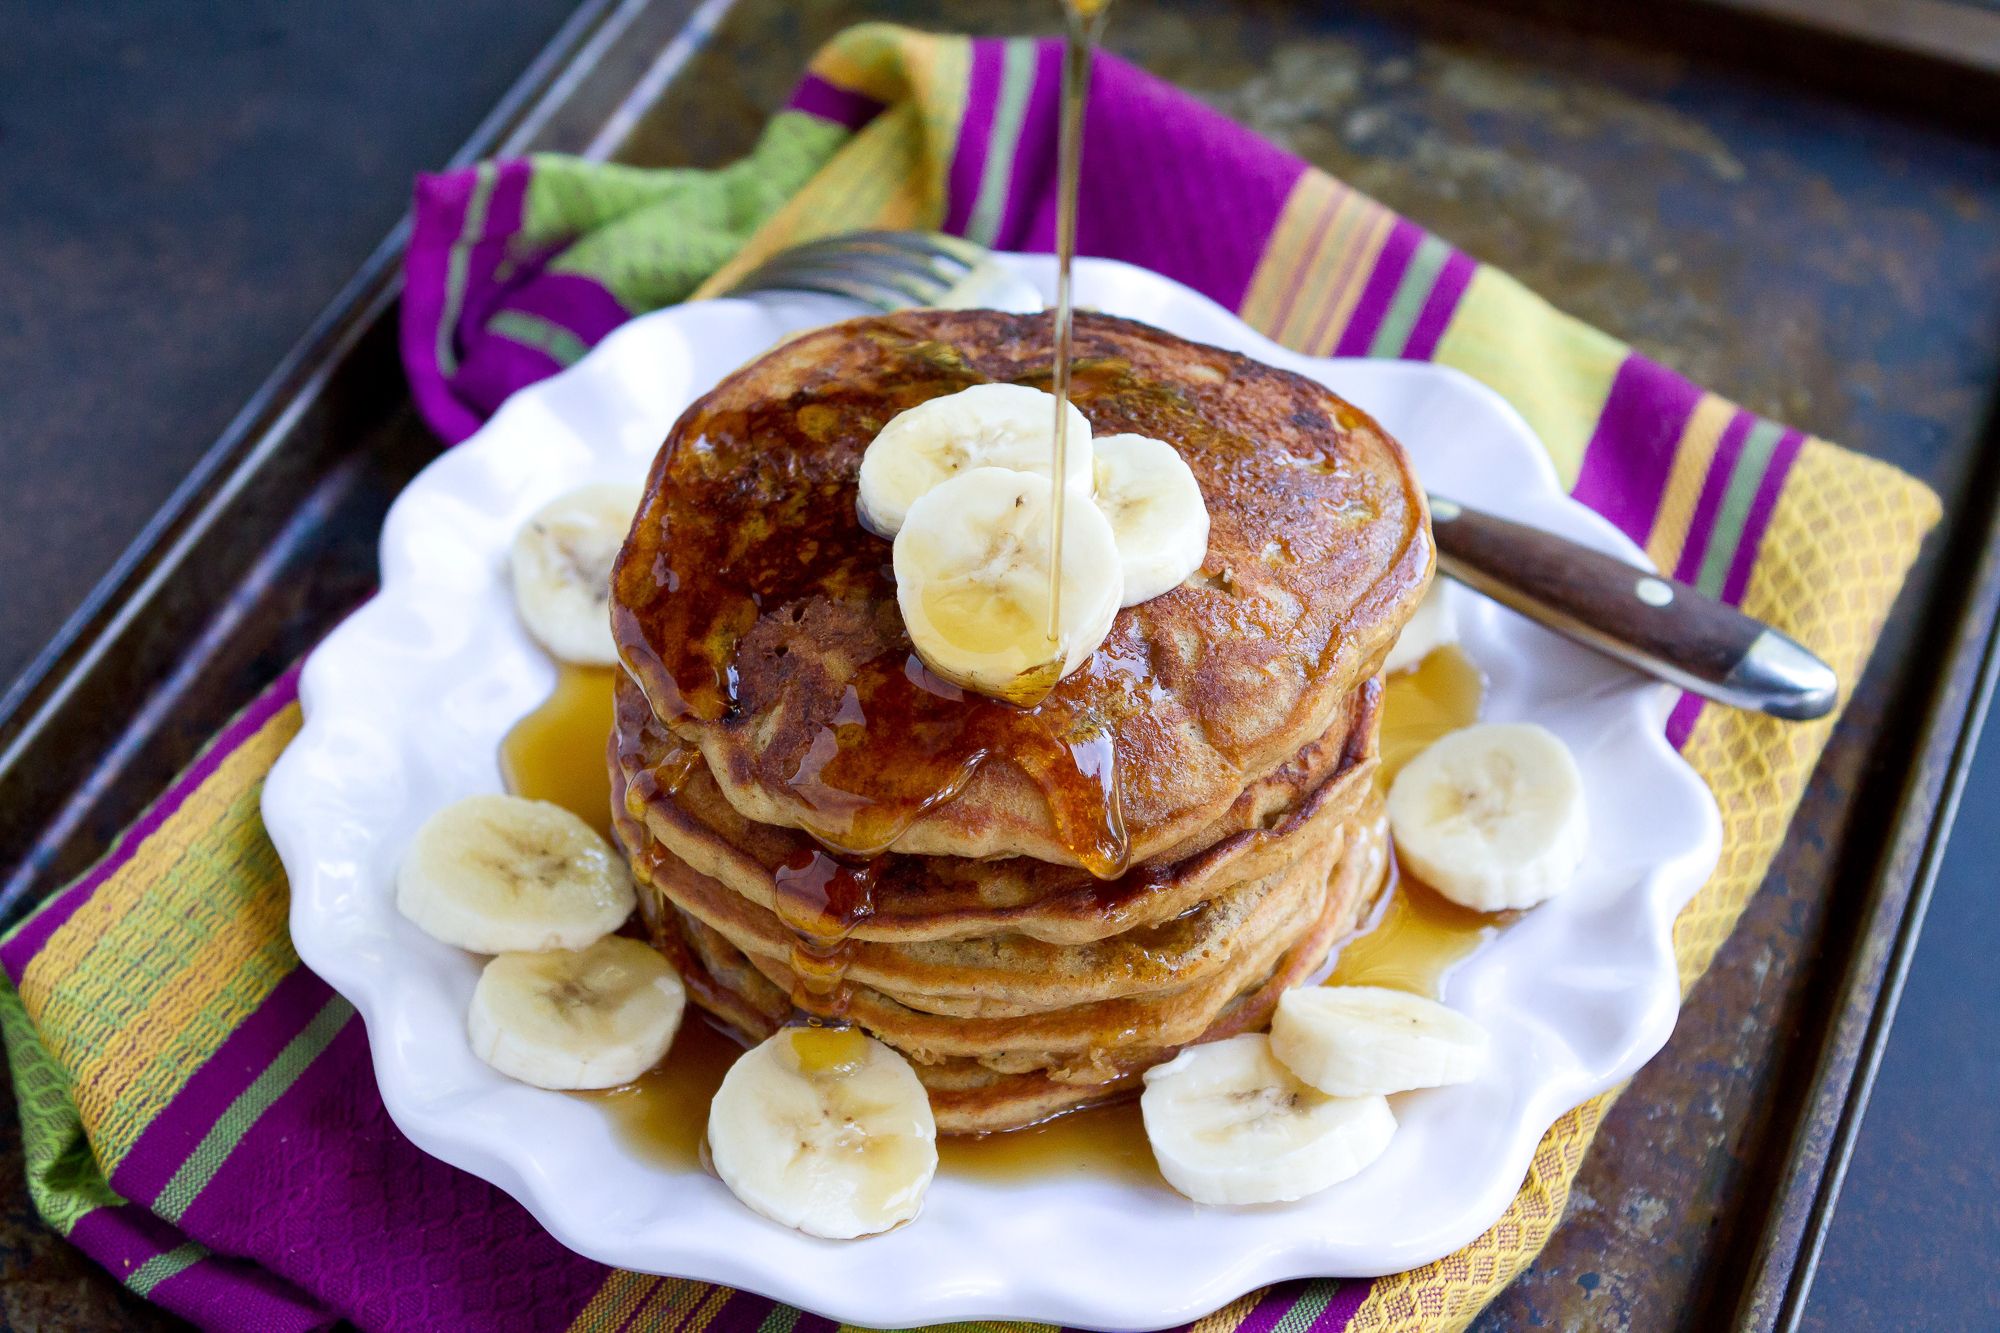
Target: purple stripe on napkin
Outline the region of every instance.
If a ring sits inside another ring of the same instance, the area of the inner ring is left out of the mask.
[[[299,1034],[328,1001],[332,991],[315,975],[301,966],[288,973],[256,1009],[191,1076],[173,1100],[146,1127],[111,1176],[111,1185],[127,1198],[151,1203],[234,1101],[268,1068],[280,1051]]]
[[[455,401],[473,406],[484,417],[493,413],[520,385],[545,379],[563,369],[565,363],[543,348],[517,340],[503,331],[489,330],[470,351],[451,383]]]
[[[1400,286],[1412,257],[1425,234],[1422,228],[1399,217],[1394,223],[1373,271],[1335,349],[1335,354],[1341,356],[1359,356],[1367,353]]]
[[[1233,310],[1239,308],[1272,230],[1306,165],[1152,75],[1108,55],[1099,61],[1087,110],[1086,139],[1101,146],[1087,161],[1079,205],[1078,252],[1137,264],[1181,281]],[[1054,173],[1052,164],[1023,244],[1030,250],[1049,251],[1054,245]],[[1178,220],[1199,217],[1203,225],[1193,228]]]
[[[494,1187],[425,1155],[394,1128],[376,1090],[363,1024],[351,1021],[300,1077],[250,1127],[181,1220],[191,1238],[228,1237],[237,1252],[326,1301],[367,1327],[562,1330],[602,1282],[603,1268],[563,1248],[522,1208]],[[449,1236],[449,1243],[411,1253],[409,1238],[421,1235]]]
[[[157,1283],[148,1293],[148,1299],[206,1329],[240,1333],[289,1333],[328,1328],[337,1322],[327,1311],[293,1288],[251,1264],[210,1256]]]
[[[1584,455],[1572,496],[1608,519],[1638,545],[1646,545],[1686,425],[1702,397],[1700,387],[1662,366],[1634,353],[1620,365]]]
[[[1033,78],[1019,131],[1013,138],[1013,157],[995,245],[1000,249],[1054,248],[1054,197],[1059,174],[1058,152],[1060,132],[1062,48],[1057,42],[1041,42],[1035,49]],[[1045,211],[1047,245],[1032,247],[1026,239],[1038,229]],[[1086,104],[1085,161],[1089,162],[1089,108]]]
[[[592,345],[633,316],[599,280],[582,274],[557,270],[544,270],[507,291],[498,308],[532,314],[576,336],[584,345]]]
[[[982,183],[999,100],[998,91],[1002,79],[1003,43],[980,39],[971,43],[967,99],[958,139],[948,173],[948,197],[943,229],[956,235],[965,233]]]
[[[1722,596],[1732,604],[1740,604],[1745,594],[1752,568],[1785,481],[1803,446],[1805,435],[1798,430],[1787,430],[1774,447],[1773,454],[1759,483],[1723,587]]]
[[[1703,708],[1704,701],[1701,697],[1691,693],[1684,693],[1669,715],[1665,730],[1668,741],[1678,750],[1684,749]]]
[[[1478,265],[1468,255],[1454,249],[1447,259],[1432,290],[1421,311],[1403,354],[1406,359],[1429,360],[1433,355]]]
[[[787,109],[806,113],[856,131],[885,109],[883,103],[864,94],[840,87],[810,71],[805,74],[787,104]]]
[[[1709,464],[1674,575],[1677,580],[1692,583],[1701,568],[1731,476],[1756,418],[1751,413],[1738,409],[1724,429]]]

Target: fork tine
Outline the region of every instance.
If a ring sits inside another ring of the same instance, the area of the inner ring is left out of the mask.
[[[954,278],[883,262],[867,256],[848,256],[836,261],[815,259],[808,257],[782,258],[755,271],[750,277],[763,284],[800,274],[829,274],[851,277],[904,291],[914,299],[926,300],[947,290],[953,284]]]
[[[779,253],[773,260],[808,259],[829,264],[843,264],[864,260],[946,283],[956,281],[975,266],[957,254],[927,247],[891,244],[863,234],[849,234],[800,245]]]
[[[933,304],[950,286],[904,273],[851,264],[826,264],[801,261],[765,265],[749,274],[731,288],[731,294],[739,295],[762,290],[808,290],[848,296],[880,309],[890,310]]]
[[[989,254],[988,248],[966,239],[935,231],[899,230],[866,230],[843,234],[845,239],[877,246],[883,246],[929,257],[943,257],[969,268],[983,261]]]
[[[883,310],[954,303],[952,293],[976,293],[975,300],[988,296],[994,269],[989,251],[976,243],[935,232],[868,230],[824,236],[780,251],[733,283],[727,294],[774,290],[814,291],[843,296]],[[1039,309],[1039,300],[1023,305],[1003,294],[993,299],[1006,308]]]

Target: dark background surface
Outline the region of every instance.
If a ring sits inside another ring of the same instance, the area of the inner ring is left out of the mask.
[[[0,0],[0,522],[0,681],[27,662],[403,208],[411,172],[440,164],[566,15],[559,0],[410,5],[30,4]],[[1820,103],[1784,116],[1780,92],[1611,50],[1578,47],[1602,78],[1578,91],[1522,72],[1507,37],[1379,20],[1269,18],[1285,45],[1258,49],[1197,27],[1185,3],[1122,15],[1128,51],[1591,318],[1756,407],[1877,451],[1944,458],[1943,434],[1981,416],[1994,385],[1965,373],[1994,327],[2000,229],[1986,194],[1961,182],[1971,150],[1950,136]],[[2000,1001],[1993,867],[2000,862],[2000,742],[1988,741],[1975,775],[1810,1308],[1817,1328],[2000,1326],[2000,1072],[1989,1059]],[[51,1241],[31,1229],[16,1155],[0,1173],[0,1318],[19,1328],[122,1327],[137,1312],[81,1259],[49,1281]],[[859,12],[949,10],[940,23],[979,23],[973,5],[810,6],[797,20],[721,36],[709,59],[735,77],[683,93],[742,104],[732,123],[751,124],[823,30]],[[1593,1300],[1601,1276],[1577,1268],[1575,1301],[1508,1305],[1490,1324],[1671,1327],[1680,1312]],[[1820,277],[1823,302],[1774,310],[1747,297],[1785,278],[1788,265]],[[1654,1226],[1625,1200],[1581,1196],[1572,1205],[1579,1226]],[[1656,142],[1684,191],[1630,179],[1632,141]],[[732,143],[659,143],[660,156],[714,162]],[[1963,275],[1954,304],[1925,307],[1940,264]],[[1646,1151],[1641,1125],[1600,1140],[1599,1151]],[[1692,226],[1672,208],[1711,210]],[[34,1259],[36,1283],[10,1281]]]

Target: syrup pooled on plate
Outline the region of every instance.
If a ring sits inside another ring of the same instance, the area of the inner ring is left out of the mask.
[[[561,663],[556,684],[550,696],[509,731],[500,748],[500,766],[504,785],[513,795],[550,802],[575,813],[607,838],[610,834],[610,780],[606,754],[613,722],[613,670],[606,668],[584,667]]]
[[[645,1162],[678,1169],[700,1169],[709,1108],[726,1072],[745,1048],[690,1008],[664,1062],[634,1082],[604,1091],[572,1094],[604,1105],[612,1118],[620,1140]]]
[[[940,1172],[972,1179],[1003,1180],[1050,1177],[1084,1172],[1134,1185],[1168,1189],[1155,1164],[1136,1099],[1073,1111],[1036,1125],[994,1134],[939,1138]]]
[[[1439,999],[1451,969],[1496,930],[1502,919],[1461,907],[1397,868],[1392,860],[1393,879],[1372,922],[1342,946],[1325,985],[1379,985]],[[1385,791],[1401,768],[1431,743],[1478,720],[1486,685],[1477,665],[1454,643],[1434,649],[1413,669],[1385,678],[1378,782]]]
[[[1428,653],[1415,668],[1384,678],[1385,694],[1379,743],[1380,759],[1378,782],[1384,792],[1404,765],[1439,738],[1479,721],[1485,690],[1484,676],[1468,655],[1456,644],[1446,644]]]
[[[1407,991],[1433,999],[1441,998],[1444,985],[1454,967],[1497,930],[1504,918],[1479,913],[1453,903],[1415,878],[1398,872],[1371,923],[1341,947],[1333,969],[1323,984],[1375,986]]]

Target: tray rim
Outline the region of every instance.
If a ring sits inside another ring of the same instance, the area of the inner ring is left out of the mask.
[[[1757,1230],[1758,1250],[1738,1285],[1735,1327],[1793,1329],[1800,1318],[1945,849],[1974,748],[2000,676],[2000,413],[1988,419],[1961,506],[1931,540],[1937,565],[1976,569],[1970,581],[1936,578],[1924,592],[1910,651],[1939,665],[1892,708],[1911,744],[1889,751],[1902,777],[1850,939],[1836,986],[1808,1017],[1822,1018],[1811,1074],[1793,1111],[1790,1146]],[[276,470],[292,432],[326,397],[335,369],[393,320],[408,217],[395,225],[289,350],[65,623],[0,694],[0,793],[18,769],[80,730],[88,683],[147,610],[190,577],[185,556],[200,536],[237,515],[256,478]],[[448,161],[453,167],[529,145],[621,34],[652,10],[678,10],[679,31],[601,124],[588,155],[611,156],[620,145],[608,128],[630,128],[735,0],[584,0]],[[61,887],[31,864],[0,855],[0,928]],[[138,700],[128,721],[85,752],[87,773],[152,736]],[[77,812],[94,798],[81,789],[28,829],[28,847],[43,833],[74,839]],[[181,628],[183,650],[198,641],[204,622]],[[175,745],[175,765],[193,758],[195,742]],[[1569,11],[1571,0],[1547,0],[1530,8]]]

